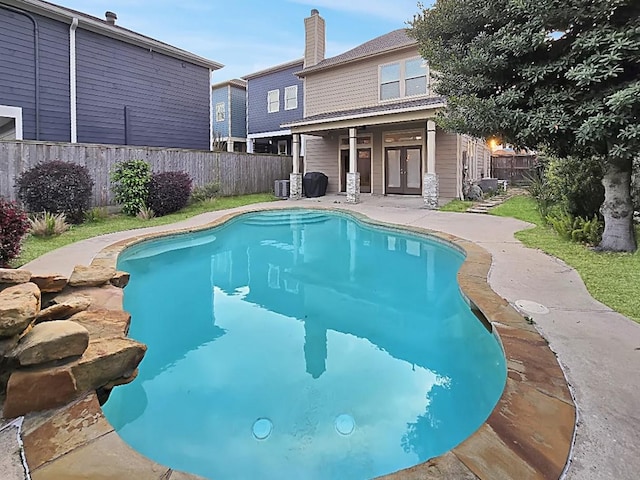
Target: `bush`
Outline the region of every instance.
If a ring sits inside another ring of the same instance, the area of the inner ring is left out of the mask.
[[[165,172],[163,173],[154,173],[149,184],[149,192],[146,204],[157,216],[163,216],[180,210],[187,205],[191,194],[192,179],[184,172]]]
[[[30,212],[42,212],[46,211],[55,214],[63,213],[71,223],[81,223],[84,218],[84,213],[90,205],[93,182],[86,167],[72,163],[60,161],[52,161],[39,164],[21,174],[16,180],[17,194],[19,198]]]
[[[563,159],[555,159],[550,162],[546,175],[548,183],[554,197],[560,202],[562,208],[575,217],[591,218],[595,215],[600,216],[599,210],[604,200],[604,187],[602,183],[603,173],[603,166],[597,157],[585,158],[568,157]]]
[[[109,215],[107,207],[94,207],[86,212],[85,213],[85,222],[90,223],[99,223],[107,219]]]
[[[35,236],[40,237],[48,237],[61,234],[68,230],[70,226],[66,221],[66,217],[64,213],[54,214],[45,211],[42,213],[36,214],[31,218],[29,219],[30,227],[30,233]]]
[[[149,185],[151,178],[151,172],[149,164],[142,160],[130,160],[116,163],[115,168],[111,173],[112,190],[115,196],[115,200],[117,204],[122,205],[122,210],[126,215],[135,216],[145,204],[149,193]]]
[[[575,217],[564,210],[563,212],[556,212],[547,216],[547,221],[553,228],[560,237],[574,242],[592,245],[596,245],[600,243],[604,225],[595,214],[591,219],[587,219],[580,217]]]
[[[0,267],[8,267],[11,260],[18,256],[21,246],[21,242],[23,238],[29,230],[29,221],[26,213],[14,203],[0,198]]]
[[[213,199],[217,197],[220,191],[220,187],[218,183],[209,183],[203,186],[194,187],[190,199],[190,203],[195,203]]]

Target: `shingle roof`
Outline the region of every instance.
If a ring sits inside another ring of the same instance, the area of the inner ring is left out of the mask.
[[[270,73],[272,73],[299,65],[301,68],[305,59],[300,58],[295,60],[284,63],[271,67],[252,73],[240,77],[244,80],[248,80]]]
[[[344,53],[324,60],[313,66],[304,69],[296,74],[302,76],[308,73],[327,68],[336,65],[346,63],[363,58],[406,47],[417,44],[416,40],[410,38],[407,34],[407,29],[403,28],[388,33],[373,39]]]
[[[373,106],[341,111],[324,113],[304,118],[298,121],[286,125],[288,126],[303,125],[316,122],[323,120],[337,120],[348,117],[353,117],[374,115],[380,113],[389,113],[394,111],[407,109],[412,110],[420,110],[420,107],[435,107],[444,103],[445,101],[444,97],[429,97],[394,103],[377,105]]]

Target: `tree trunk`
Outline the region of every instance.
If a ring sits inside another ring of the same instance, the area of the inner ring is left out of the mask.
[[[631,196],[631,182],[632,162],[630,158],[628,161],[616,161],[607,163],[606,170],[602,181],[605,192],[605,198],[600,210],[604,218],[605,226],[601,242],[597,250],[609,251],[628,252],[634,252],[637,247],[633,222],[633,208]]]

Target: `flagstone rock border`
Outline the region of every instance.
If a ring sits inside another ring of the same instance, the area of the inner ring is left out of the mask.
[[[574,435],[576,416],[575,405],[562,370],[548,344],[531,323],[491,289],[487,281],[492,256],[483,248],[469,241],[448,234],[422,229],[372,221],[364,215],[338,209],[313,207],[319,210],[337,211],[369,224],[401,231],[409,231],[435,238],[463,252],[467,256],[457,275],[460,289],[480,321],[497,336],[503,347],[507,366],[507,378],[504,392],[486,422],[474,433],[451,451],[415,466],[380,478],[387,480],[479,479],[483,480],[516,479],[546,480],[561,478],[568,460]],[[73,403],[57,410],[27,415],[23,426],[25,455],[34,480],[61,478],[119,479],[124,478],[171,480],[201,478],[164,467],[144,457],[126,445],[103,416],[96,395],[92,392]],[[128,247],[149,239],[208,229],[220,225],[237,216],[262,210],[252,210],[226,215],[202,227],[132,237],[103,249],[93,260],[92,265],[115,269],[118,255]]]

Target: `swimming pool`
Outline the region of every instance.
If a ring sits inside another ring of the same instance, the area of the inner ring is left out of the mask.
[[[500,397],[507,373],[500,344],[470,310],[459,292],[455,275],[464,258],[457,250],[425,237],[367,225],[343,214],[298,210],[246,214],[212,230],[148,241],[123,251],[118,267],[133,274],[125,293],[125,308],[134,315],[130,335],[150,346],[135,382],[115,389],[103,410],[124,441],[146,456],[174,468],[213,478],[370,478],[414,465],[453,448],[483,423]]]

